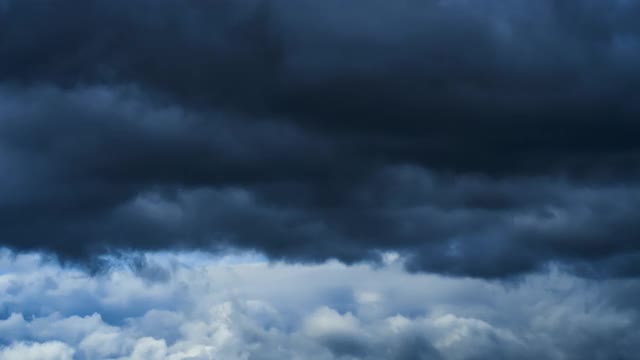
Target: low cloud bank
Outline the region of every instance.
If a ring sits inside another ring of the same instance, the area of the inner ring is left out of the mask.
[[[629,359],[640,350],[638,305],[632,301],[640,292],[640,283],[634,280],[601,281],[587,280],[556,271],[524,277],[518,282],[507,283],[419,274],[407,274],[393,256],[387,256],[387,265],[375,268],[363,265],[346,266],[336,262],[314,265],[267,264],[258,257],[240,255],[216,259],[200,254],[140,254],[140,261],[113,266],[109,272],[94,276],[45,261],[38,255],[12,255],[6,252],[0,258],[0,358],[7,359],[403,359]]]

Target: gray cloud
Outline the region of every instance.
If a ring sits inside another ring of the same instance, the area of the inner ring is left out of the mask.
[[[474,3],[460,0],[349,1],[216,1],[4,1],[0,3],[0,171],[0,243],[16,250],[45,250],[64,258],[92,263],[100,254],[131,250],[255,248],[275,259],[319,262],[333,257],[349,263],[376,259],[382,251],[397,251],[409,257],[409,269],[481,277],[506,277],[538,270],[554,264],[588,276],[637,276],[639,245],[634,217],[638,209],[638,116],[639,4],[635,1],[526,1]]]
[[[498,277],[541,269],[553,262],[562,262],[582,273],[592,275],[637,275],[635,262],[638,252],[636,214],[640,200],[636,182],[580,181],[570,177],[553,175],[497,177],[489,175],[434,171],[417,164],[360,163],[347,144],[273,119],[251,120],[235,114],[192,111],[179,106],[157,105],[135,88],[98,87],[69,91],[49,87],[17,92],[6,87],[0,100],[5,118],[0,128],[3,158],[0,162],[4,174],[1,206],[3,243],[15,249],[52,251],[66,259],[87,260],[105,252],[146,249],[257,249],[275,258],[320,261],[331,257],[349,262],[377,258],[382,251],[399,251],[410,257],[409,268],[462,275]]]

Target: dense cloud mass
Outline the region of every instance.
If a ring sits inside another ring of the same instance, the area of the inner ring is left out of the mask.
[[[132,250],[187,250],[252,249],[277,260],[315,262],[335,258],[348,263],[380,259],[382,252],[395,251],[407,258],[407,269],[486,278],[508,277],[554,266],[586,276],[637,276],[640,272],[640,227],[636,220],[640,205],[640,97],[640,1],[560,0],[471,1],[461,0],[340,1],[228,0],[0,0],[0,244],[19,251],[42,250],[71,260],[91,263],[101,254]],[[345,351],[371,351],[357,340],[333,344]],[[171,345],[147,338],[140,346],[168,352]],[[66,356],[68,341],[40,343]],[[327,310],[319,316],[339,316],[348,327],[361,320]]]
[[[143,255],[138,267],[115,266],[107,273],[92,277],[82,272],[42,263],[40,257],[33,255],[10,257],[5,252],[0,259],[0,319],[0,358],[50,360],[118,359],[147,360],[204,359],[256,360],[279,359],[342,360],[360,359],[429,360],[521,359],[580,360],[634,359],[640,349],[639,310],[636,299],[640,289],[636,280],[621,280],[595,283],[560,272],[528,276],[517,284],[503,285],[482,280],[445,278],[435,275],[408,275],[390,259],[384,267],[346,266],[335,263],[316,265],[269,265],[250,258],[231,257],[214,261],[200,255]]]

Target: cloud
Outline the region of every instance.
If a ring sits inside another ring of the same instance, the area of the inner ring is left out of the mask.
[[[26,343],[17,343],[5,348],[0,349],[0,355],[3,359],[12,360],[16,359],[35,360],[47,359],[48,360],[69,360],[73,359],[73,350],[64,344],[59,342],[47,342],[43,343],[30,344]]]
[[[487,0],[480,5],[468,0],[298,0],[141,0],[85,1],[0,0],[0,250],[0,300],[0,359],[239,359],[250,360],[297,359],[323,360],[630,359],[638,353],[640,248],[637,214],[640,210],[639,129],[640,1]]]
[[[135,250],[256,250],[276,260],[321,262],[333,258],[350,263],[379,260],[380,254],[391,251],[405,255],[410,270],[489,278],[510,277],[559,264],[579,274],[591,276],[638,276],[639,245],[634,217],[638,207],[638,161],[638,93],[639,28],[635,20],[640,10],[637,1],[585,1],[569,4],[559,1],[489,1],[481,6],[461,0],[350,1],[216,1],[73,1],[3,0],[0,4],[0,172],[10,175],[0,179],[0,242],[17,251],[43,250],[65,259],[94,265],[101,254]]]
[[[636,280],[593,281],[556,271],[546,274],[528,275],[517,284],[407,273],[397,264],[374,268],[366,265],[346,266],[335,262],[313,265],[270,264],[237,258],[232,261],[211,259],[198,263],[196,254],[143,254],[148,263],[166,269],[172,276],[158,282],[127,266],[113,266],[109,272],[95,276],[46,262],[38,255],[11,255],[6,253],[1,258],[0,288],[2,292],[0,324],[0,353],[9,359],[12,354],[30,354],[39,359],[86,359],[101,358],[124,359],[282,359],[478,359],[482,358],[529,359],[545,358],[552,359],[631,359],[638,349],[638,308],[636,303],[625,301],[639,290]],[[376,301],[359,301],[364,297],[371,299],[374,292]]]

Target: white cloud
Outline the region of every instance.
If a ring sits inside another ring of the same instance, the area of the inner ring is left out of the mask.
[[[65,344],[60,342],[33,343],[17,342],[9,346],[0,349],[0,359],[7,360],[72,360],[73,358],[74,350]]]
[[[304,325],[305,332],[312,337],[337,336],[352,336],[361,333],[359,320],[350,313],[347,313],[343,315],[332,309],[327,307],[322,307],[314,312],[305,320]]]
[[[590,281],[557,272],[529,276],[516,283],[505,284],[478,280],[405,273],[396,263],[374,268],[364,265],[346,266],[333,262],[317,265],[265,264],[250,256],[212,259],[202,255],[175,254],[146,255],[149,268],[165,271],[170,275],[159,280],[144,269],[117,266],[106,273],[95,276],[42,261],[37,255],[21,255],[14,258],[5,253],[0,259],[0,359],[26,358],[43,359],[272,359],[473,359],[484,358],[527,359],[581,359],[585,354],[594,359],[629,358],[640,350],[637,307],[623,299],[640,291],[640,284],[633,280]]]

